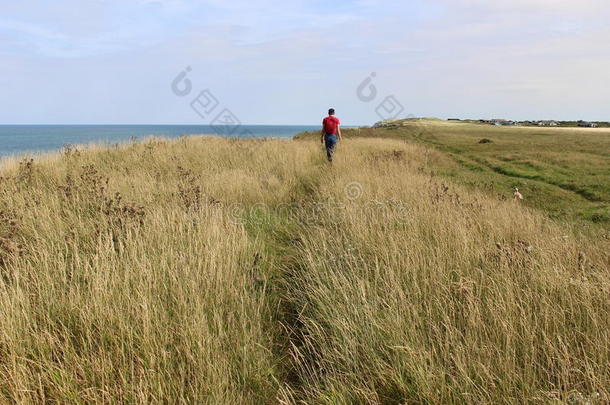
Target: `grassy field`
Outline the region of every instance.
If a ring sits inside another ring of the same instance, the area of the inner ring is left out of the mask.
[[[408,404],[608,403],[610,399],[610,235],[605,228],[549,218],[543,211],[464,184],[476,179],[461,178],[463,164],[454,164],[454,155],[472,163],[475,153],[442,150],[444,135],[411,134],[435,139],[439,147],[404,142],[405,130],[397,129],[395,139],[345,139],[332,166],[326,162],[318,141],[246,140],[194,137],[176,140],[152,139],[119,147],[68,148],[61,153],[1,161],[0,178],[0,403]],[[548,185],[550,191],[567,194],[585,206],[598,203],[570,190]],[[528,204],[534,193],[530,186],[544,181],[509,177],[521,183]],[[511,140],[500,132],[481,148],[494,148]],[[499,173],[476,161],[480,173]],[[586,186],[603,199],[607,190]],[[590,153],[607,163],[600,147]],[[466,130],[458,142],[471,146]],[[502,152],[489,152],[486,161]]]
[[[403,139],[432,147],[442,152],[445,158],[436,162],[432,170],[455,181],[511,198],[513,188],[517,186],[525,197],[524,204],[541,209],[551,217],[572,220],[582,220],[610,226],[610,129],[531,127],[501,127],[427,119],[398,122],[388,128],[344,130],[347,136],[385,137]]]

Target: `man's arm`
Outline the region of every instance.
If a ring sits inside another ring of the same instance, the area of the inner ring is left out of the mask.
[[[339,123],[337,126],[337,134],[340,141],[342,141],[342,137],[340,125]]]
[[[322,128],[320,132],[321,136],[321,143],[324,143],[325,132],[324,125],[325,121],[323,120],[322,124]]]

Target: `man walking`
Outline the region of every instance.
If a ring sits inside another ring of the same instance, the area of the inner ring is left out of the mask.
[[[321,142],[325,144],[327,155],[328,161],[332,162],[335,149],[337,142],[342,140],[341,132],[340,127],[340,121],[335,115],[335,111],[332,107],[328,112],[328,116],[323,119],[321,135]]]

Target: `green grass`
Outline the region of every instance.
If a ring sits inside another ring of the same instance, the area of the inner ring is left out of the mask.
[[[343,130],[346,137],[379,137],[401,139],[429,146],[443,153],[432,169],[435,173],[467,185],[485,189],[495,194],[511,199],[513,187],[518,187],[525,198],[524,204],[544,211],[553,218],[599,223],[605,226],[610,225],[610,131],[606,129],[512,127],[501,127],[427,119],[405,121],[388,128],[368,128]],[[478,143],[483,139],[491,141],[486,143]],[[309,137],[307,133],[296,138]]]

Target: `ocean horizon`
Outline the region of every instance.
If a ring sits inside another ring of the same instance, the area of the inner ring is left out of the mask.
[[[242,125],[232,128],[207,125],[100,125],[92,124],[90,125],[0,125],[0,157],[23,154],[46,152],[58,150],[67,145],[80,145],[94,143],[106,143],[111,144],[128,141],[134,138],[139,139],[150,136],[161,136],[171,138],[176,138],[182,136],[206,134],[238,138],[258,138],[271,137],[288,139],[301,132],[320,129],[320,125]]]

